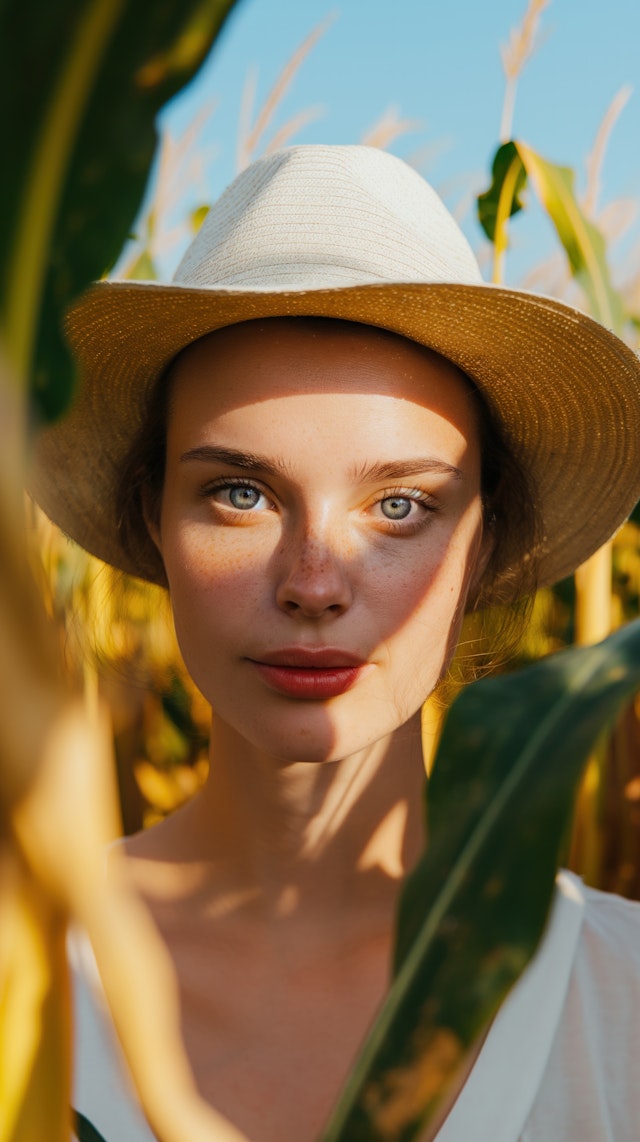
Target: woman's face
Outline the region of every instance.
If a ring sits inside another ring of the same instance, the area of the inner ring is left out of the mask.
[[[168,417],[166,473],[159,524],[152,532],[165,564],[178,638],[187,668],[218,717],[252,745],[281,760],[316,761],[342,758],[388,736],[417,712],[446,669],[456,644],[467,595],[480,575],[488,552],[482,538],[479,445],[473,403],[467,384],[451,364],[412,343],[361,325],[279,320],[234,326],[195,343],[176,363]]]

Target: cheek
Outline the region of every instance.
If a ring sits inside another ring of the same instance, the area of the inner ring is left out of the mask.
[[[213,527],[209,521],[195,517],[188,512],[182,512],[169,501],[162,515],[162,553],[172,593],[176,597],[184,592],[195,597],[209,596],[212,591],[221,597],[251,576],[255,577],[268,561],[269,553],[263,538],[258,537],[254,528]]]
[[[449,626],[452,616],[459,610],[463,611],[476,566],[480,547],[481,528],[476,513],[470,513],[452,533],[444,529],[440,532],[434,531],[427,543],[416,549],[414,557],[401,565],[394,559],[390,564],[380,582],[386,588],[383,594],[399,617],[404,610],[407,624],[427,625],[431,627]]]
[[[216,647],[221,648],[233,637],[246,630],[263,605],[268,559],[267,553],[229,540],[223,533],[218,533],[214,543],[206,528],[183,526],[173,532],[170,544],[165,545],[165,565],[176,632],[186,666],[198,685],[203,671],[215,670],[217,661]]]
[[[411,713],[425,700],[445,673],[455,652],[460,636],[466,604],[480,549],[481,525],[472,516],[467,527],[463,527],[448,541],[430,548],[425,559],[405,578],[400,592],[398,581],[394,584],[388,616],[388,636],[385,647],[396,676],[400,698],[405,694]]]

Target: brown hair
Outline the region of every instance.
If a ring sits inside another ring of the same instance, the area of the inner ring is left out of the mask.
[[[166,429],[173,374],[179,354],[167,367],[149,393],[141,425],[130,446],[116,488],[115,504],[116,510],[116,525],[120,542],[133,564],[139,568],[141,577],[167,585],[163,562],[148,530],[147,521],[159,522],[166,458]]]
[[[540,532],[534,489],[505,437],[498,418],[472,379],[465,377],[475,402],[481,453],[481,490],[485,525],[493,539],[492,550],[478,590],[469,604],[475,613],[497,607],[490,622],[492,641],[497,644],[502,659],[515,647],[529,613],[530,605],[536,586],[536,561],[534,556]],[[172,384],[179,353],[164,371],[150,392],[142,424],[132,443],[122,470],[116,493],[117,528],[121,544],[143,576],[167,584],[160,555],[149,534],[146,520],[159,521],[165,469],[166,428]],[[317,328],[336,319],[297,317],[285,319]],[[394,337],[398,335],[379,328],[380,335]]]

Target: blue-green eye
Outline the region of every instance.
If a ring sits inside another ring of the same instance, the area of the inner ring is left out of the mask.
[[[238,486],[232,486],[228,488],[229,501],[232,507],[238,510],[248,510],[257,506],[260,501],[262,494],[257,488],[249,486],[240,485]]]
[[[380,501],[382,512],[389,520],[401,520],[406,518],[411,512],[413,500],[408,497],[400,496],[391,496]]]

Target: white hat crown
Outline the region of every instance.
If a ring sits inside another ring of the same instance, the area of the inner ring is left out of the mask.
[[[176,284],[201,288],[237,288],[257,290],[316,289],[407,281],[480,284],[481,272],[467,240],[433,188],[404,162],[378,148],[358,146],[296,146],[263,158],[241,173],[213,206],[179,266],[173,279]]]

